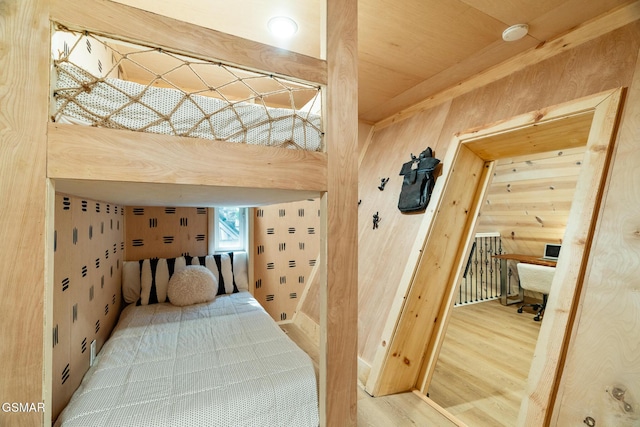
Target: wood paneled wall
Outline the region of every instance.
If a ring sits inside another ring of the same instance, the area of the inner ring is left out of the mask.
[[[259,302],[276,321],[292,320],[311,277],[311,273],[318,259],[320,239],[320,206],[318,199],[260,207],[254,209],[254,237],[253,241],[254,287],[254,295]]]
[[[580,147],[532,155],[503,159],[496,162],[492,181],[478,221],[477,232],[499,232],[501,236],[503,252],[543,256],[544,243],[562,243],[563,238],[580,168],[584,155],[585,147]],[[509,269],[517,276],[515,264],[510,262]]]
[[[204,256],[208,254],[208,209],[191,207],[135,207],[127,206],[125,210],[125,222],[126,236],[125,257],[127,261],[137,260],[156,257],[163,258],[172,258],[187,254],[194,256]]]
[[[96,339],[96,355],[99,351],[112,330],[119,316],[121,303],[121,283],[124,241],[123,209],[117,205],[56,193],[55,202],[54,288],[53,301],[53,392],[53,420],[57,417],[79,385],[90,364],[90,344]]]
[[[372,363],[378,347],[387,345],[381,340],[384,324],[395,319],[383,319],[396,299],[404,299],[404,291],[397,289],[401,281],[414,267],[406,264],[406,255],[411,248],[419,231],[420,215],[401,215],[396,207],[398,194],[393,189],[399,186],[399,168],[411,151],[415,153],[429,145],[433,147],[437,157],[442,158],[455,133],[602,91],[631,84],[640,42],[640,24],[636,22],[587,43],[448,101],[375,133],[361,164],[360,175],[359,248],[359,355],[365,362]],[[381,220],[378,230],[371,230],[371,217],[376,211],[380,212]],[[392,177],[384,192],[378,191],[377,186],[383,176]]]

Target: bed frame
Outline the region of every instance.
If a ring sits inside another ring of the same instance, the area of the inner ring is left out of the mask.
[[[112,38],[165,49],[188,56],[214,60],[317,84],[324,87],[326,96],[323,100],[325,131],[324,141],[325,151],[321,153],[90,127],[50,123],[47,128],[46,161],[47,192],[50,199],[56,191],[100,200],[153,205],[194,205],[215,199],[222,203],[249,204],[275,203],[321,196],[321,268],[322,293],[319,396],[321,425],[356,425],[357,253],[357,18],[356,0],[326,0],[326,60],[312,58],[161,16],[107,0],[50,0],[49,5],[49,20],[75,30],[85,30]],[[45,373],[43,392],[45,404],[51,406],[51,366],[50,324],[44,323],[44,359]],[[47,301],[51,300],[53,281],[51,272],[45,275]],[[47,244],[45,264],[53,265],[53,249]],[[45,307],[45,319],[50,322],[52,309],[50,301]],[[53,221],[50,213],[47,221],[48,233],[52,233]]]

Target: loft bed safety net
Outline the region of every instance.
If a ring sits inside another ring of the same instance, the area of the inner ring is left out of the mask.
[[[58,27],[52,38],[52,47],[54,74],[52,120],[57,122],[226,141],[232,142],[301,149],[311,151],[322,151],[323,132],[320,111],[321,96],[319,87],[287,80],[276,76],[261,74],[218,63],[186,57],[155,48],[146,48],[98,36],[87,32],[79,33]]]

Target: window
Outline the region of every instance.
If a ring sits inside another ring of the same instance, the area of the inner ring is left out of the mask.
[[[234,251],[245,250],[246,244],[246,220],[247,222],[246,208],[230,207],[219,207],[213,209],[213,245],[211,245],[214,252],[229,251]]]

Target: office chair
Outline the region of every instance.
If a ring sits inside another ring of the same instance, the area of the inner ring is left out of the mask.
[[[518,309],[518,313],[522,313],[525,306],[531,306],[537,313],[533,320],[540,321],[543,316],[552,282],[555,271],[555,267],[551,267],[525,263],[518,263],[517,268],[521,287],[526,290],[542,293],[543,297],[543,304],[523,304]]]

